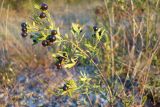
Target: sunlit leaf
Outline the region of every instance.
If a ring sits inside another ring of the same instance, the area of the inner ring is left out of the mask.
[[[38,4],[34,4],[34,8],[36,9],[40,9],[40,6]]]
[[[75,66],[77,62],[74,62],[66,64],[65,63],[64,68],[69,68],[69,69]]]

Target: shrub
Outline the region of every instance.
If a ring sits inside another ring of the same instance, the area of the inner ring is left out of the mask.
[[[138,13],[134,10],[143,8],[142,5],[147,6],[148,10],[150,7],[147,2],[143,1],[132,1],[128,2],[123,0],[114,1],[114,2],[105,0],[105,7],[107,12],[102,17],[106,25],[101,24],[89,27],[91,29],[84,30],[82,25],[73,23],[71,27],[70,33],[63,35],[60,32],[59,28],[55,24],[50,15],[47,9],[43,9],[42,5],[34,5],[35,10],[30,22],[25,22],[25,28],[24,23],[20,26],[27,29],[27,31],[22,30],[22,37],[26,37],[30,35],[30,37],[33,41],[33,45],[40,43],[45,47],[49,46],[53,48],[53,52],[52,57],[56,59],[55,64],[58,69],[70,69],[74,67],[83,66],[89,66],[94,68],[91,74],[86,71],[80,71],[80,75],[77,79],[65,80],[64,86],[58,88],[55,92],[56,95],[68,95],[72,96],[76,94],[82,94],[86,96],[92,107],[92,102],[89,96],[91,93],[98,94],[102,97],[102,96],[107,100],[109,105],[116,105],[120,103],[128,107],[142,105],[144,105],[147,99],[147,94],[145,94],[149,73],[152,66],[152,60],[156,55],[156,54],[159,49],[159,43],[158,39],[156,32],[151,30],[151,29],[155,27],[155,23],[150,23],[151,20],[149,16],[150,12],[146,10],[143,14],[145,15],[141,17],[142,13]],[[118,14],[113,13],[122,13],[125,15],[114,16]],[[119,21],[126,22],[126,24],[121,24],[117,22]],[[85,35],[89,31],[89,36]],[[126,13],[128,15],[125,20]],[[151,31],[154,34],[150,34]],[[125,21],[130,20],[127,22]]]

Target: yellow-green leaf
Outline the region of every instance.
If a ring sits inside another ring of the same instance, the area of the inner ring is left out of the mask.
[[[74,67],[77,62],[74,62],[64,65],[64,68],[70,68]]]
[[[34,8],[36,9],[40,9],[40,6],[38,4],[34,4]]]

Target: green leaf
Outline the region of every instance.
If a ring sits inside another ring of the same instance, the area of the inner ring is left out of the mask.
[[[34,4],[34,8],[36,9],[40,9],[40,6],[38,4]]]
[[[69,69],[73,67],[74,67],[77,62],[73,62],[71,63],[66,64],[65,63],[64,68],[69,68]]]
[[[36,25],[34,21],[32,23],[33,27],[37,26]]]
[[[85,59],[88,58],[84,55],[80,53],[76,53],[76,57],[77,56],[81,57]]]
[[[71,29],[72,34],[78,33],[79,34],[82,28],[79,26],[79,24],[72,23],[72,31]]]
[[[144,105],[147,99],[147,96],[144,96],[142,100],[142,107]]]
[[[67,92],[68,91],[63,91],[61,95],[65,95]]]
[[[85,46],[89,49],[87,50],[94,51],[95,51],[95,49],[92,45],[91,47],[91,44],[85,44]]]
[[[65,34],[65,38],[68,39],[69,38],[68,34]]]
[[[53,53],[52,56],[52,57],[56,58],[57,56],[57,55]]]

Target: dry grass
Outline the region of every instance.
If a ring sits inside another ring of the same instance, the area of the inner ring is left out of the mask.
[[[32,41],[31,41],[28,39],[26,40],[20,37],[20,23],[26,18],[27,14],[23,13],[17,13],[16,11],[12,10],[8,7],[8,9],[1,8],[1,13],[0,13],[2,17],[1,16],[0,29],[0,47],[1,59],[0,57],[1,63],[0,62],[1,67],[0,67],[2,72],[0,72],[5,74],[5,73],[10,73],[10,69],[14,74],[21,72],[23,68],[27,67],[31,68],[30,67],[34,69],[40,65],[47,66],[49,62],[50,64],[50,59],[48,58],[48,54],[47,49],[44,49],[39,46],[32,46]],[[23,15],[23,16],[20,15],[24,14]],[[7,79],[9,79],[8,76]],[[13,75],[12,73],[11,75]],[[6,72],[7,71],[9,72]]]

